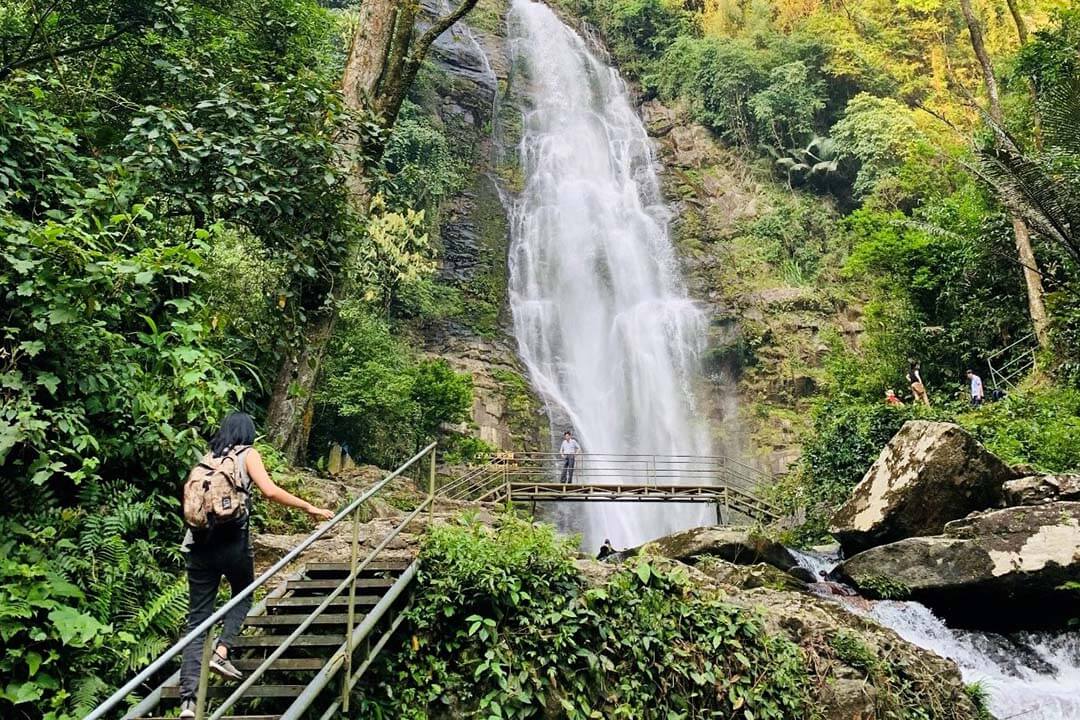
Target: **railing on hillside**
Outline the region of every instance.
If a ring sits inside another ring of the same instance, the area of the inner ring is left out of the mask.
[[[534,502],[569,501],[709,502],[763,519],[773,519],[778,515],[760,496],[760,491],[767,484],[768,476],[760,471],[736,460],[721,456],[706,456],[584,453],[577,456],[571,484],[561,482],[563,462],[560,454],[547,452],[496,454],[484,465],[471,469],[437,489],[437,494],[451,499],[501,502],[512,501]]]
[[[1030,373],[1036,363],[1037,340],[1033,333],[1021,338],[987,357],[987,363],[990,375],[990,384],[993,389],[1011,388]]]
[[[341,594],[348,592],[348,615],[344,646],[328,660],[323,668],[281,716],[282,720],[298,719],[340,671],[344,670],[340,696],[334,700],[327,712],[327,718],[339,709],[348,712],[350,692],[382,645],[377,644],[369,650],[367,660],[353,670],[354,653],[402,593],[416,573],[417,565],[413,563],[372,610],[357,625],[356,604],[356,579],[403,529],[425,510],[434,513],[437,444],[433,443],[351,502],[333,518],[312,533],[196,628],[180,639],[153,662],[92,711],[84,720],[98,720],[119,709],[128,697],[143,688],[202,634],[206,633],[196,705],[196,720],[220,720],[259,679]],[[301,623],[211,712],[208,708],[209,663],[213,649],[213,634],[209,631],[221,621],[227,612],[271,581],[314,543],[349,518],[353,521],[349,573]],[[359,558],[361,517],[360,508],[393,480],[415,466],[419,467],[425,458],[429,459],[427,497],[378,543],[364,559]],[[139,716],[157,704],[149,698],[127,713],[126,717]]]

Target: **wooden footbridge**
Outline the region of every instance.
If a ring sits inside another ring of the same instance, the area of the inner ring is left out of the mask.
[[[88,715],[85,720],[175,717],[179,702],[178,663],[182,650],[220,622],[226,612],[244,598],[257,598],[230,657],[246,677],[229,685],[212,681],[208,669],[212,650],[211,631],[203,643],[196,720],[292,720],[349,716],[351,692],[402,623],[419,562],[392,556],[387,547],[407,527],[433,522],[435,503],[441,499],[529,505],[550,502],[687,502],[716,504],[721,523],[737,514],[765,522],[777,518],[776,512],[754,492],[762,478],[754,469],[724,458],[593,455],[578,456],[573,477],[558,483],[563,461],[554,454],[534,453],[495,456],[490,462],[437,483],[435,444],[430,445],[348,504],[346,508],[300,543],[198,627],[193,629]],[[423,499],[381,539],[366,538],[364,546],[375,546],[361,558],[360,531],[367,503],[384,491],[393,479],[408,475],[425,488]],[[303,562],[302,555],[334,528],[351,522],[350,556],[335,562]]]

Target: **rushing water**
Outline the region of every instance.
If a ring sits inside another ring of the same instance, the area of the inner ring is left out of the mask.
[[[1010,718],[1026,720],[1075,720],[1080,717],[1080,633],[1035,633],[1007,636],[950,629],[925,606],[912,602],[880,602],[874,604],[870,615],[882,624],[893,629],[906,640],[956,662],[967,682],[981,682],[990,693],[991,709],[999,720]]]
[[[1010,636],[981,632],[951,629],[928,608],[917,602],[882,601],[870,603],[868,612],[866,601],[854,602],[842,597],[833,597],[854,613],[870,616],[879,623],[894,630],[907,641],[956,662],[966,683],[981,683],[989,693],[992,712],[998,720],[1080,720],[1080,633],[1022,633]],[[800,565],[817,575],[822,571],[831,572],[837,564],[837,556],[791,550]]]
[[[572,426],[585,453],[708,455],[708,431],[697,415],[691,387],[704,341],[704,320],[681,286],[667,225],[668,215],[660,197],[652,147],[621,78],[543,3],[514,0],[509,19],[515,80],[524,82],[520,155],[525,183],[511,210],[510,296],[516,338],[533,382],[549,405],[556,435]],[[684,528],[715,523],[715,511],[707,506],[660,506],[627,503],[576,506],[572,528],[583,533],[585,547],[595,549],[606,536],[620,549]]]

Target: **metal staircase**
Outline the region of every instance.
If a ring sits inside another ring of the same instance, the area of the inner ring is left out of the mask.
[[[196,720],[296,720],[302,717],[332,718],[347,713],[352,690],[403,621],[409,588],[419,568],[416,560],[389,559],[388,545],[426,510],[429,524],[434,517],[436,453],[434,442],[349,504],[332,519],[306,538],[254,581],[91,712],[84,720],[175,717],[180,699],[178,659],[183,650],[210,629],[203,644]],[[423,500],[361,558],[362,506],[411,468],[418,468],[427,459],[428,491]],[[270,588],[247,615],[244,631],[234,645],[230,658],[245,675],[243,681],[213,682],[209,674],[213,629],[229,609],[266,588]],[[352,522],[349,562],[310,561],[294,569],[311,546],[347,520]]]
[[[331,520],[316,530],[198,627],[186,635],[88,715],[85,720],[112,718],[156,720],[176,716],[179,703],[177,660],[184,649],[210,629],[202,648],[202,665],[196,714],[197,720],[291,720],[347,716],[351,692],[402,623],[418,562],[389,554],[390,543],[426,511],[428,524],[434,521],[435,498],[519,505],[546,501],[661,502],[704,502],[718,505],[721,522],[728,522],[731,512],[765,522],[777,518],[775,510],[755,493],[763,478],[751,468],[720,457],[582,455],[572,484],[552,482],[558,471],[557,455],[546,453],[501,455],[482,467],[470,469],[436,489],[436,447],[433,443],[351,502]],[[363,506],[412,468],[425,467],[428,493],[383,538],[365,538],[364,546],[375,546],[361,558],[361,527],[364,523]],[[244,630],[232,649],[231,660],[246,675],[242,681],[218,682],[209,676],[212,629],[241,599],[265,592],[247,616]],[[303,561],[302,555],[335,528],[351,520],[350,558]]]

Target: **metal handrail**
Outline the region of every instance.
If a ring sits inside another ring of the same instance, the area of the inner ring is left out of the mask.
[[[148,680],[201,635],[207,631],[206,643],[210,643],[209,629],[221,621],[228,612],[253,593],[346,518],[389,483],[430,453],[432,454],[432,469],[434,470],[434,451],[437,444],[433,442],[379,482],[359,496],[324,525],[309,535],[288,553],[265,571],[249,585],[236,594],[217,611],[166,650],[141,672],[117,690],[86,716],[83,720],[99,720],[112,710],[141,685]],[[206,657],[204,652],[203,677],[200,681],[200,701],[205,702]],[[201,718],[200,707],[197,711],[197,718]],[[433,497],[429,497],[428,502],[433,504]]]

